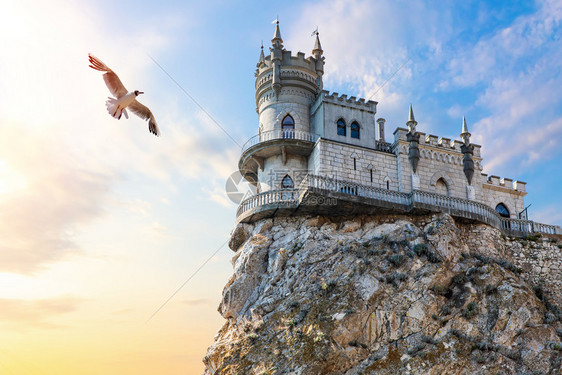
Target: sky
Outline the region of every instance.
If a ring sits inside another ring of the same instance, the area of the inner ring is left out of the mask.
[[[64,375],[77,374],[202,374],[202,358],[224,321],[217,311],[223,287],[231,275],[233,253],[225,244],[234,225],[236,206],[225,194],[226,179],[236,171],[241,144],[259,131],[254,98],[254,74],[262,40],[266,51],[274,32],[273,20],[278,16],[285,49],[310,55],[315,42],[310,33],[318,27],[326,61],[324,89],[379,101],[377,116],[386,118],[387,133],[404,126],[412,103],[420,132],[458,139],[464,115],[474,142],[482,145],[484,173],[526,181],[530,219],[562,226],[562,147],[562,3],[558,1],[382,1],[344,0],[264,2],[200,1],[53,1],[0,0],[0,374]],[[163,134],[159,139],[149,133],[146,122],[134,116],[117,121],[106,113],[104,102],[109,93],[99,73],[88,67],[88,53],[93,53],[117,73],[127,88],[146,92],[138,99],[152,110]]]

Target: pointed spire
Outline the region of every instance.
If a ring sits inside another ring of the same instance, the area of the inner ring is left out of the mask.
[[[462,133],[460,134],[464,134],[466,133],[471,134],[468,132],[465,116],[463,116]]]
[[[463,116],[462,132],[460,135],[464,142],[468,145],[470,142],[470,138],[471,134],[468,131],[465,116]]]
[[[412,106],[410,103],[409,112],[408,122],[415,122],[415,120]]]
[[[316,37],[314,48],[312,52],[313,55],[322,55],[323,52],[319,38],[319,34],[318,30],[315,31]]]
[[[263,42],[262,42],[260,55],[258,64],[266,62],[265,61],[264,50],[263,51],[264,46],[263,48]]]
[[[279,25],[279,20],[277,19],[274,21],[276,24],[274,35],[271,43],[275,45],[277,41],[281,44],[283,43],[283,39],[282,41]]]
[[[416,131],[415,126],[416,128],[417,123],[415,120],[413,111],[412,106],[410,103],[408,122],[407,120],[406,126],[407,124],[410,133],[414,134]]]

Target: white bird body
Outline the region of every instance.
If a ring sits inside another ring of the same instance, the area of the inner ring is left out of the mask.
[[[149,131],[159,137],[160,132],[152,112],[145,106],[136,100],[137,95],[144,93],[136,90],[129,93],[121,82],[118,76],[100,60],[93,55],[89,54],[90,67],[96,70],[106,72],[103,76],[106,85],[110,91],[116,98],[108,97],[106,104],[107,110],[113,118],[120,119],[123,114],[128,120],[127,108],[140,117],[149,122]]]

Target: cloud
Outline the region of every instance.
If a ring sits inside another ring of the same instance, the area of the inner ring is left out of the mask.
[[[560,22],[562,18],[562,7],[558,1],[543,1],[538,3],[539,7],[536,12],[518,17],[513,23],[496,31],[490,35],[484,35],[475,45],[465,46],[459,49],[449,64],[448,84],[463,86],[472,86],[481,82],[490,82],[503,73],[516,71],[520,71],[523,66],[529,66],[528,58],[536,55],[541,56],[552,47],[556,47],[553,52],[559,51],[556,33],[560,33]]]
[[[0,298],[0,321],[5,326],[24,328],[38,327],[43,328],[53,328],[59,325],[51,322],[52,320],[77,310],[83,300],[68,296],[61,296],[52,298],[31,300],[11,299]]]
[[[460,66],[451,70],[452,81],[460,85],[477,85],[486,82],[485,88],[479,92],[476,104],[481,108],[486,108],[489,115],[483,117],[474,124],[475,140],[483,145],[487,169],[509,166],[510,170],[520,165],[527,167],[561,156],[561,152],[557,146],[562,142],[561,114],[559,109],[562,102],[562,93],[559,89],[562,85],[562,75],[555,73],[560,71],[559,62],[562,58],[562,51],[557,35],[561,31],[562,8],[546,1],[535,13],[517,18],[514,23],[479,41],[473,49],[467,49],[465,55],[451,64]],[[494,62],[488,65],[481,62],[483,58]]]
[[[86,3],[9,1],[0,3],[0,33],[2,40],[0,64],[4,73],[0,75],[0,220],[0,272],[37,273],[52,263],[88,250],[80,247],[78,238],[94,220],[105,214],[110,215],[124,204],[139,215],[149,216],[155,202],[171,198],[166,195],[187,181],[199,183],[193,186],[203,192],[215,181],[222,183],[235,167],[239,151],[202,112],[186,113],[184,101],[188,101],[146,55],[146,51],[157,57],[159,51],[168,47],[182,24],[175,21],[156,30],[149,21],[145,27],[128,28],[106,20],[105,13]],[[142,88],[146,93],[141,101],[152,109],[162,130],[162,137],[157,138],[148,133],[146,122],[134,116],[116,121],[105,112],[104,100],[109,94],[100,73],[88,68],[87,52],[94,52],[118,73],[128,88]],[[128,198],[142,188],[163,191],[153,198]],[[155,224],[150,228],[154,234],[165,234],[164,227]]]
[[[407,118],[409,103],[413,104],[417,117],[425,123],[424,131],[433,132],[434,114],[431,106],[426,105],[432,98],[427,94],[439,90],[439,76],[445,63],[452,53],[451,43],[455,42],[462,28],[459,21],[465,19],[464,8],[458,11],[459,5],[445,2],[436,7],[420,0],[401,2],[354,0],[350,1],[330,0],[305,5],[300,16],[287,27],[282,25],[282,31],[287,49],[304,48],[307,55],[312,48],[313,40],[305,30],[312,30],[317,22],[326,59],[324,82],[325,89],[362,97],[380,102],[377,109],[379,116],[386,118],[388,127],[404,126]]]
[[[181,302],[190,306],[213,305],[217,302],[210,299],[204,298],[200,298],[198,299],[194,299],[184,300]]]
[[[0,255],[0,272],[9,272],[32,273],[41,269],[45,264],[58,260],[79,250],[74,240],[74,234],[94,218],[103,214],[102,206],[111,185],[119,178],[115,175],[99,171],[83,169],[72,161],[54,138],[31,133],[24,128],[4,124],[0,129],[0,158],[11,170],[16,171],[22,182],[11,190],[0,195]],[[0,175],[6,181],[12,177],[8,174]]]

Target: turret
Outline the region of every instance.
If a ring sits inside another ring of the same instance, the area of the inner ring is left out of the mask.
[[[470,139],[471,135],[468,131],[465,117],[463,116],[462,132],[461,132],[460,136],[466,146],[470,144]]]
[[[272,86],[276,96],[278,97],[281,90],[281,76],[280,68],[281,62],[283,55],[283,39],[282,41],[279,25],[279,21],[277,20],[273,39],[272,40],[272,47],[270,48],[271,54],[271,60],[273,64],[272,75],[273,73]]]
[[[269,55],[265,55],[262,48],[257,66],[255,87],[256,91],[256,108],[259,118],[259,134],[244,146],[239,165],[240,170],[247,180],[257,185],[259,191],[274,190],[281,188],[296,187],[302,177],[302,171],[308,168],[308,156],[311,152],[316,138],[310,132],[310,108],[322,89],[322,77],[324,70],[324,57],[319,38],[317,33],[312,56],[306,57],[301,51],[295,55],[284,49],[279,22],[276,21]]]
[[[380,118],[375,121],[378,123],[378,135],[379,139],[377,139],[381,142],[386,142],[385,139],[385,128],[384,130],[385,122],[386,121],[384,118]]]
[[[471,200],[475,200],[475,191],[472,185],[472,181],[474,172],[474,160],[473,162],[474,145],[470,144],[470,137],[471,135],[468,131],[465,117],[463,116],[462,132],[461,132],[460,136],[464,143],[461,146],[461,151],[463,154],[463,171],[467,180],[467,199]]]
[[[263,49],[263,44],[262,42],[261,48],[259,60],[257,66],[259,68],[261,64],[265,63],[265,57]]]
[[[408,120],[406,124],[410,132],[410,133],[414,134],[416,130],[415,128],[417,124],[417,123],[415,120],[412,105],[410,104]]]
[[[315,32],[315,44],[312,53],[316,62],[315,66],[317,74],[319,75],[319,81],[320,91],[322,88],[322,82],[321,78],[324,72],[324,59],[326,59],[322,56],[323,52],[320,41],[319,37],[319,33],[317,29]]]
[[[415,120],[412,105],[410,105],[409,112],[408,120],[406,124],[409,130],[407,134],[407,141],[410,143],[409,148],[409,152],[408,156],[412,170],[412,189],[416,190],[420,189],[420,179],[417,173],[418,164],[420,159],[419,142],[420,135],[416,131],[416,127],[417,123]]]

